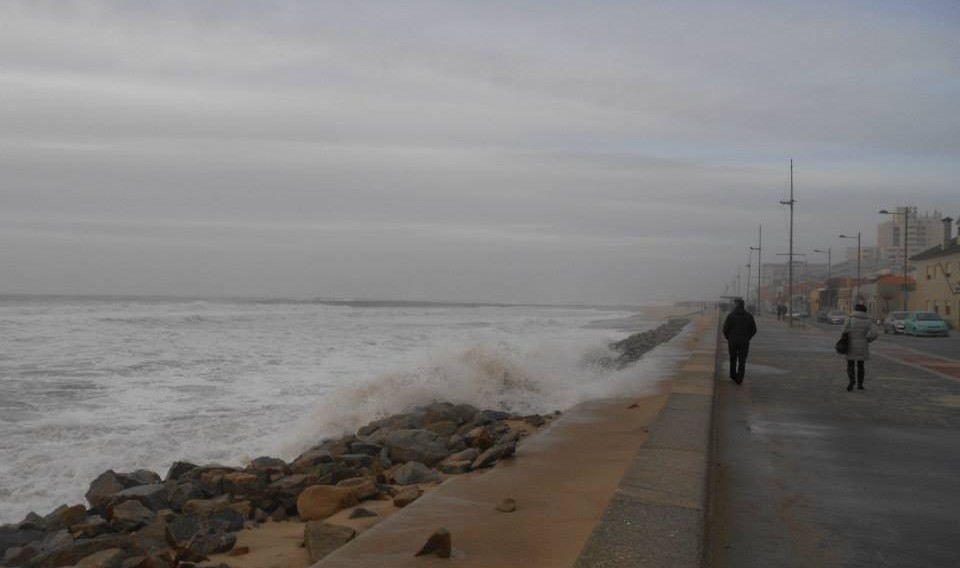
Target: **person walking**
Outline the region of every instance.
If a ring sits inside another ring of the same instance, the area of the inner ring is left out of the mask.
[[[723,335],[727,339],[730,359],[730,378],[738,384],[742,383],[745,373],[745,364],[748,353],[750,340],[755,335],[757,330],[754,317],[745,309],[744,300],[737,297],[734,301],[735,307],[725,319],[723,326]]]
[[[865,361],[869,359],[869,344],[877,338],[879,334],[867,313],[867,307],[862,304],[857,304],[853,313],[849,315],[842,330],[848,337],[848,347],[846,355],[847,360],[848,392],[853,390],[855,383],[859,390],[864,390],[865,368]]]

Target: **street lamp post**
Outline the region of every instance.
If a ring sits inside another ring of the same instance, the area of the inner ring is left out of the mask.
[[[908,311],[908,288],[907,281],[908,259],[908,241],[907,243],[908,231],[909,207],[904,207],[902,212],[896,211],[892,212],[885,209],[879,211],[880,214],[895,216],[901,214],[904,216],[904,231],[903,235],[904,247],[904,255],[903,278],[902,288],[903,306],[904,311]]]
[[[829,286],[829,282],[832,278],[832,271],[831,253],[832,249],[828,247],[826,250],[816,249],[812,252],[822,253],[826,253],[828,256],[828,274],[827,281]],[[835,307],[834,305],[830,307]]]
[[[853,239],[857,239],[857,272],[856,295],[856,299],[860,299],[861,262],[862,255],[861,250],[861,233],[859,230],[856,236],[857,237],[840,234],[838,238]],[[851,308],[853,308],[855,298],[851,289]]]

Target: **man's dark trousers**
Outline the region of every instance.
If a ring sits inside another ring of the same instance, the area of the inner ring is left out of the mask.
[[[739,384],[742,382],[745,374],[745,364],[749,349],[749,342],[739,341],[728,341],[728,347],[730,358],[730,378]]]

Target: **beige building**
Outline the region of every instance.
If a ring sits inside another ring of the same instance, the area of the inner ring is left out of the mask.
[[[904,237],[907,245],[908,258],[943,244],[943,235],[940,211],[934,210],[932,214],[925,213],[921,216],[915,207],[897,207],[894,214],[889,216],[889,220],[878,225],[877,246],[876,253],[879,259],[892,268],[902,268],[904,260]],[[903,232],[905,223],[907,231]],[[855,251],[852,256],[857,257]]]
[[[946,218],[941,221],[942,241],[947,244],[938,245],[911,257],[910,261],[916,268],[916,290],[909,300],[909,309],[935,311],[955,329],[960,329],[960,239],[952,236],[952,219]]]

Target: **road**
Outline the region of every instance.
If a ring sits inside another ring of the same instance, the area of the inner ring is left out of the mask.
[[[960,565],[960,398],[960,345],[957,334],[945,339],[883,336],[872,345],[865,391],[846,392],[845,361],[833,353],[832,345],[839,334],[839,326],[809,324],[791,329],[773,319],[761,319],[759,334],[752,343],[745,383],[739,387],[725,378],[725,369],[719,382],[714,431],[715,441],[708,565],[714,567],[940,567]]]

